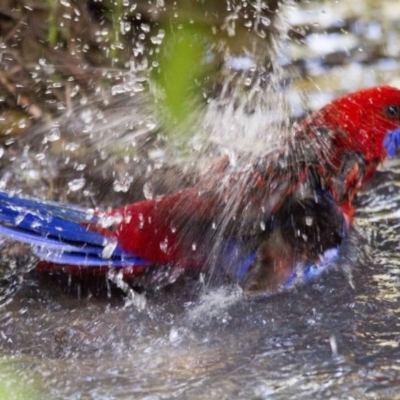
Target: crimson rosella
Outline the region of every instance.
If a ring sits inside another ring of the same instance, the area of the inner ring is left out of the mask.
[[[74,206],[19,197],[0,192],[0,234],[21,242],[28,243],[39,258],[53,265],[66,265],[70,268],[116,268],[134,276],[168,266],[175,271],[207,271],[211,274],[222,274],[235,278],[246,290],[272,290],[290,282],[297,273],[307,279],[316,267],[333,261],[337,255],[340,244],[354,217],[353,199],[387,156],[393,157],[400,145],[400,90],[386,86],[367,89],[336,99],[295,126],[280,150],[256,158],[239,170],[229,167],[229,161],[224,160],[209,175],[194,186],[180,191],[111,210],[87,210]]]

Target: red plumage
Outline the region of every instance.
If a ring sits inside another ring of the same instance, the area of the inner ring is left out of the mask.
[[[387,157],[383,143],[386,134],[400,126],[400,91],[392,87],[384,86],[362,90],[335,100],[294,127],[292,136],[288,138],[281,152],[269,154],[259,159],[246,171],[236,172],[229,180],[220,176],[210,176],[207,182],[200,182],[196,187],[127,206],[106,213],[106,217],[119,215],[123,221],[117,223],[113,234],[122,248],[156,264],[177,263],[183,267],[194,267],[201,268],[210,262],[209,256],[221,241],[237,236],[253,243],[250,247],[256,247],[258,266],[252,269],[256,271],[252,286],[259,286],[254,282],[266,275],[271,279],[271,270],[278,275],[277,284],[284,280],[298,259],[313,262],[326,249],[324,244],[307,254],[307,245],[301,253],[293,250],[293,240],[281,237],[281,221],[265,233],[260,230],[260,224],[270,224],[275,215],[285,214],[290,219],[290,212],[281,209],[314,196],[313,191],[318,190],[328,191],[335,203],[333,213],[343,214],[347,226],[354,219],[353,200],[355,195],[375,172],[377,167]],[[338,226],[324,227],[335,231]],[[343,225],[340,217],[336,225]],[[260,286],[271,286],[271,281]]]

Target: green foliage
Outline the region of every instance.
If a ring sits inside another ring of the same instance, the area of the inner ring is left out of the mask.
[[[122,0],[115,0],[114,5],[109,11],[111,13],[112,27],[112,34],[110,46],[110,58],[115,61],[116,61],[121,57],[123,53],[121,49],[122,44],[120,42],[120,24],[123,19],[124,15],[123,2]]]
[[[167,32],[163,42],[163,49],[158,55],[156,62],[157,66],[154,78],[161,88],[164,95],[163,105],[167,110],[173,125],[184,123],[194,104],[198,103],[200,100],[202,84],[205,78],[210,71],[210,66],[205,63],[206,47],[209,38],[201,26],[185,25],[179,25],[178,29],[171,29]]]
[[[32,387],[25,382],[19,377],[17,375],[10,372],[4,373],[0,372],[0,400],[46,400],[47,397],[36,389]]]
[[[54,45],[58,44],[57,43],[58,38],[59,34],[59,28],[57,24],[57,15],[58,1],[56,0],[48,0],[49,17],[48,20],[48,34],[47,36],[49,44]]]

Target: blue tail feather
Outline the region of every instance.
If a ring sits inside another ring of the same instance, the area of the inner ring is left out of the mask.
[[[47,215],[53,217],[68,218],[69,221],[80,222],[84,221],[89,222],[95,222],[99,219],[95,216],[89,217],[88,214],[87,209],[77,206],[46,200],[39,200],[15,196],[0,191],[0,203],[4,205],[8,205],[10,208],[19,207],[42,214],[43,216]]]
[[[43,216],[32,211],[20,208],[18,211],[5,206],[0,203],[0,221],[9,225],[35,232],[42,235],[59,237],[65,240],[94,244],[95,245],[102,245],[104,238],[101,234],[89,230],[85,227],[76,222],[72,222],[58,217],[54,217],[47,215],[43,217]]]
[[[117,246],[108,254],[106,247],[112,243],[109,239],[97,232],[92,231],[83,224],[98,222],[97,216],[88,216],[87,211],[83,208],[53,202],[41,201],[13,196],[0,191],[0,235],[31,245],[34,253],[43,260],[59,264],[77,265],[98,267],[105,266],[115,267],[132,266],[144,266],[150,263],[123,250]]]
[[[41,248],[43,249],[34,249],[34,254],[42,260],[45,260],[52,263],[74,266],[89,267],[143,267],[149,264],[138,258],[132,257],[122,257],[106,259],[92,254],[86,254],[67,252],[56,252],[50,250]]]

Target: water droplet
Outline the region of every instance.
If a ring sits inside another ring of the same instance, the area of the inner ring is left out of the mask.
[[[170,342],[176,342],[179,338],[179,334],[178,329],[174,328],[172,328],[170,332],[169,337]]]
[[[86,164],[78,164],[75,168],[76,171],[82,171],[86,168]]]
[[[111,215],[105,214],[101,214],[100,216],[99,214],[99,219],[98,224],[103,228],[108,228],[114,225],[116,225],[120,224],[123,220],[123,216],[120,214]]]
[[[90,208],[86,210],[86,214],[85,219],[89,221],[90,220],[94,217],[95,213],[95,210]]]
[[[144,225],[145,221],[144,223],[144,218],[143,214],[140,213],[138,217],[139,219],[139,223],[138,228],[139,230],[143,229]]]
[[[152,199],[154,195],[153,194],[153,190],[151,182],[146,182],[143,187],[143,193],[145,198],[149,200],[150,199]]]
[[[266,225],[264,221],[261,221],[260,223],[260,227],[262,231],[265,231],[266,227]]]
[[[41,153],[37,153],[39,154],[36,154],[35,158],[40,161],[44,159],[45,158],[45,154]]]
[[[197,244],[196,243],[192,243],[192,250],[195,251],[197,250]]]
[[[70,151],[72,152],[78,149],[79,148],[79,144],[74,142],[70,142],[72,143],[68,143],[65,145],[65,149],[66,151]]]
[[[271,24],[271,20],[269,18],[265,17],[261,17],[261,23],[265,26],[269,26]]]
[[[152,130],[156,128],[157,124],[155,120],[151,119],[147,119],[144,125],[148,130]],[[155,152],[164,153],[162,150],[156,151],[155,149]]]
[[[87,181],[83,178],[77,178],[79,179],[75,179],[68,183],[68,187],[70,191],[75,192],[73,191],[77,191],[83,188],[86,182]]]
[[[20,214],[16,216],[15,219],[15,224],[18,225],[24,220],[25,216],[25,214]]]
[[[18,126],[20,129],[24,129],[26,126],[26,119],[24,118],[20,119],[18,122]]]
[[[33,221],[30,226],[32,229],[36,229],[41,227],[42,225],[42,223],[38,221]]]
[[[140,28],[142,31],[147,33],[150,32],[150,25],[143,23],[141,23]]]
[[[80,113],[80,118],[85,124],[89,124],[93,122],[93,113],[91,110],[87,109]],[[85,104],[82,99],[81,103],[84,105]]]
[[[125,193],[128,191],[133,180],[133,178],[127,174],[125,174],[122,178],[118,179],[116,179],[113,183],[113,188],[115,192],[121,192]]]
[[[102,245],[104,246],[101,256],[101,257],[105,259],[109,259],[113,254],[113,253],[117,246],[117,242],[115,241],[110,241],[106,240],[106,243]]]
[[[163,251],[165,254],[168,250],[168,238],[166,237],[163,242],[160,243],[160,247],[161,251]]]
[[[313,218],[308,216],[305,218],[305,221],[307,226],[311,226],[313,223]]]
[[[114,96],[120,94],[125,93],[125,89],[124,85],[115,85],[111,88],[111,92],[112,96]]]
[[[329,339],[332,353],[335,356],[339,355],[338,354],[338,347],[336,337],[335,335],[331,335]]]
[[[121,21],[120,25],[121,33],[124,34],[130,31],[131,29],[131,23],[128,21]]]

